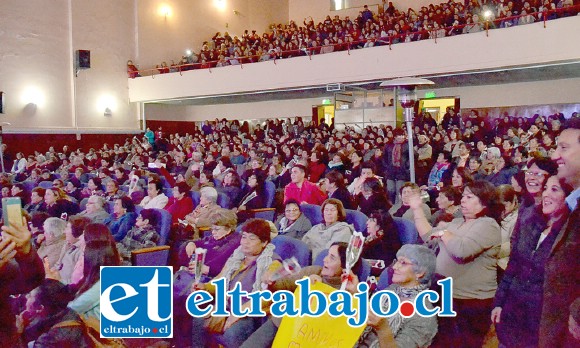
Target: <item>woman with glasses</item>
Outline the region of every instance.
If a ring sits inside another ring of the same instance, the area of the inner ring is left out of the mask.
[[[206,280],[213,278],[222,270],[227,260],[231,256],[235,249],[239,247],[241,238],[241,234],[234,232],[237,225],[237,219],[236,215],[232,210],[220,208],[211,214],[210,218],[211,224],[211,234],[200,240],[187,242],[180,248],[178,264],[182,269],[177,272],[174,277],[174,306],[175,340],[176,346],[181,347],[189,346],[187,340],[189,339],[191,330],[191,323],[190,316],[185,309],[185,301],[190,292],[195,279],[194,278],[196,264],[192,259],[195,253],[195,248],[202,248],[206,250],[206,254],[202,272]]]
[[[447,225],[445,230],[433,229],[423,212],[420,195],[411,196],[409,204],[414,213],[414,221],[420,236],[424,241],[436,244],[439,250],[437,257],[437,273],[445,277],[453,277],[453,292],[454,310],[458,313],[456,318],[441,318],[440,326],[442,346],[465,347],[480,347],[491,324],[489,319],[497,286],[497,264],[501,241],[501,233],[498,221],[501,210],[498,206],[496,188],[488,181],[475,181],[465,186],[461,202],[462,218],[456,218]]]
[[[495,297],[494,308],[491,314],[491,320],[495,323],[498,337],[501,345],[505,347],[533,347],[538,346],[538,338],[544,282],[544,266],[550,254],[558,234],[570,214],[565,198],[573,191],[572,187],[556,176],[550,176],[546,181],[542,194],[541,212],[536,212],[533,218],[521,225],[521,229],[512,241],[512,249],[508,265]]]
[[[333,242],[344,242],[348,243],[354,231],[354,227],[346,222],[346,212],[341,201],[331,198],[323,202],[321,207],[323,218],[323,222],[314,226],[306,233],[302,239],[312,250],[312,259],[315,260],[318,255],[322,250],[327,249],[331,246]]]
[[[365,329],[355,347],[426,347],[430,345],[437,332],[437,320],[436,316],[426,317],[416,315],[406,318],[402,317],[399,312],[388,318],[376,316],[371,312]],[[387,289],[396,293],[401,301],[407,301],[414,302],[416,296],[424,290],[428,290],[435,274],[436,262],[435,254],[429,248],[419,245],[408,244],[402,246],[397,253],[393,266],[392,284]],[[381,306],[383,311],[387,311],[390,305],[387,296],[384,296]],[[354,276],[355,280],[346,288],[350,290],[356,289],[357,280]]]
[[[302,213],[298,201],[290,198],[285,204],[284,214],[276,221],[275,225],[278,230],[280,235],[285,235],[292,238],[301,239],[312,227],[310,220]]]
[[[268,271],[281,267],[280,258],[274,251],[275,247],[270,241],[271,228],[269,223],[262,219],[250,219],[242,226],[240,244],[227,261],[216,278],[225,278],[229,291],[239,284],[242,291],[253,292],[262,290],[262,278]],[[239,347],[261,324],[261,318],[247,317],[211,317],[205,318],[193,318],[192,343],[194,347],[204,347],[211,343],[229,347]],[[199,283],[194,285],[194,290],[204,290],[213,294],[216,290],[211,283]],[[242,309],[248,305],[248,298],[242,298]],[[228,303],[226,310],[230,309]]]

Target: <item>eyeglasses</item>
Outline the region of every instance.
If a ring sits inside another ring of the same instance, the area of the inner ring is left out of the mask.
[[[411,265],[415,264],[413,262],[409,262],[404,260],[394,259],[390,266],[391,268],[395,268],[393,267],[398,264],[402,267],[409,266],[407,265]]]
[[[546,173],[534,172],[530,171],[526,171],[525,174],[527,176],[534,176],[539,178],[540,177],[546,176],[547,175]]]
[[[294,209],[286,209],[285,212],[288,213],[300,211],[298,210],[300,209],[296,208]]]

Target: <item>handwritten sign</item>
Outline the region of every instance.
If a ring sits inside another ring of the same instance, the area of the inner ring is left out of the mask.
[[[357,341],[365,327],[363,326],[357,328],[349,325],[345,316],[337,317],[331,317],[327,312],[321,316],[316,318],[310,317],[285,317],[283,318],[272,347],[275,348],[307,348],[311,347],[340,348],[351,348]],[[337,290],[328,285],[319,282],[311,285],[311,290],[318,290],[326,294]],[[294,294],[297,302],[299,301],[298,289]],[[358,303],[354,301],[353,306],[358,309]]]

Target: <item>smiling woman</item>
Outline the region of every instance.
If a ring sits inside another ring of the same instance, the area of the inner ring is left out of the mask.
[[[539,338],[540,311],[543,292],[545,264],[549,256],[558,234],[569,214],[565,199],[572,191],[572,187],[556,176],[550,176],[546,181],[545,188],[542,192],[542,213],[537,212],[533,220],[528,220],[526,224],[522,224],[513,241],[509,264],[498,288],[491,317],[495,324],[500,343],[506,346],[537,346]]]

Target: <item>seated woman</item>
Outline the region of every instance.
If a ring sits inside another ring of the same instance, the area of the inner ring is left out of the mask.
[[[68,304],[68,308],[73,310],[80,315],[85,315],[100,320],[100,270],[101,266],[119,266],[121,259],[115,245],[115,242],[110,233],[109,229],[103,224],[90,224],[85,228],[84,237],[85,243],[82,267],[83,273],[82,278],[77,284],[69,286],[69,292],[74,293],[74,299]]]
[[[410,209],[410,200],[412,196],[420,194],[420,189],[415,183],[407,182],[400,188],[401,202],[395,204],[389,209],[389,213],[394,217],[400,217],[407,220],[414,221],[415,214],[413,209]],[[431,213],[430,209],[428,205],[422,202],[421,208],[427,220],[431,221]]]
[[[128,196],[124,196],[115,200],[113,208],[113,214],[103,222],[110,230],[112,235],[117,242],[121,241],[135,224],[136,218],[135,207],[132,201]]]
[[[180,219],[184,219],[186,215],[192,212],[194,208],[193,202],[190,196],[190,189],[189,185],[185,182],[177,182],[173,188],[173,197],[170,197],[167,204],[163,209],[170,213],[172,217],[172,224],[177,224]]]
[[[125,192],[119,189],[119,185],[115,180],[111,179],[106,182],[105,187],[106,190],[104,194],[104,197],[106,201],[113,201],[118,198],[127,195]]]
[[[82,198],[87,198],[92,195],[95,195],[104,196],[104,194],[102,186],[102,181],[99,177],[95,177],[90,179],[89,178],[87,185],[88,186],[83,189],[82,190],[80,196]]]
[[[433,215],[431,220],[434,221],[438,219],[440,215],[446,214],[450,214],[454,216],[454,218],[461,218],[462,216],[460,207],[462,195],[460,190],[455,187],[451,186],[446,186],[441,189],[436,200],[437,205],[438,209]]]
[[[160,238],[158,231],[156,231],[156,227],[161,218],[160,213],[152,209],[143,209],[140,213],[136,220],[135,225],[117,245],[118,252],[123,259],[123,265],[131,265],[131,251],[157,246]]]
[[[287,201],[286,200],[284,214],[276,221],[275,225],[278,230],[280,235],[285,235],[292,238],[301,239],[312,227],[310,220],[302,213],[298,201],[291,199]]]
[[[305,277],[309,277],[312,282],[321,282],[337,289],[341,287],[343,274],[346,270],[346,252],[348,247],[348,243],[342,242],[333,242],[329,249],[327,256],[323,257],[323,267],[315,265],[306,267],[296,274],[287,276],[274,281],[270,280],[270,274],[266,274],[263,279],[263,282],[268,285],[268,289],[273,292],[280,290],[284,290],[294,292],[297,287],[295,281],[299,280]],[[267,321],[246,340],[242,346],[243,348],[271,347],[281,322],[281,318],[270,317]],[[353,273],[357,273],[361,263],[360,258],[352,269]]]
[[[44,234],[44,240],[38,250],[38,255],[45,261],[45,266],[54,267],[59,259],[61,251],[66,243],[65,230],[67,226],[67,222],[66,221],[56,217],[51,217],[46,219],[43,225]]]
[[[70,197],[75,199],[78,203],[81,199],[80,193],[81,195],[81,188],[80,190],[81,185],[80,181],[76,180],[72,180],[68,181],[64,189],[65,193]]]
[[[488,181],[475,181],[466,185],[461,203],[463,218],[454,219],[442,230],[432,228],[422,208],[423,203],[418,193],[409,198],[409,202],[414,215],[414,221],[420,236],[425,241],[433,241],[439,248],[437,259],[437,272],[443,276],[453,278],[453,292],[454,310],[458,313],[456,318],[440,318],[441,344],[445,346],[453,346],[476,347],[481,346],[484,338],[489,329],[491,322],[489,318],[497,285],[497,264],[501,240],[500,228],[497,222],[500,210],[498,206],[496,188]]]
[[[391,208],[392,204],[388,199],[385,189],[379,179],[375,177],[369,177],[363,180],[362,191],[355,196],[355,202],[357,209],[366,215],[369,215],[373,211],[377,209],[383,209],[387,210]]]
[[[67,216],[71,216],[79,213],[80,211],[79,205],[69,200],[68,196],[67,196],[63,190],[55,187],[53,187],[45,190],[44,200],[46,204],[46,210],[49,215],[53,217],[64,217],[63,214],[66,214]]]
[[[388,318],[376,316],[371,312],[365,329],[355,347],[428,347],[438,331],[437,319],[435,316],[429,317],[420,316],[416,314],[407,318],[402,317],[399,312]],[[436,258],[434,253],[426,247],[420,245],[406,244],[396,253],[397,259],[393,266],[394,271],[391,284],[387,289],[395,292],[402,301],[414,302],[416,296],[421,292],[429,288],[435,274]],[[382,303],[382,310],[386,311],[390,305],[386,295]],[[356,289],[357,282],[353,281],[352,286]]]
[[[202,228],[207,228],[211,226],[210,217],[214,212],[222,208],[216,203],[218,195],[214,187],[203,187],[200,191],[200,203],[192,212],[185,216],[185,220],[188,225],[184,227],[186,228],[181,230],[180,237],[187,239],[198,239],[199,229]]]
[[[547,180],[542,195],[541,212],[536,211],[533,217],[520,226],[520,231],[514,231],[515,236],[508,266],[495,295],[494,308],[491,314],[491,320],[495,323],[498,337],[500,344],[509,347],[529,347],[538,346],[539,332],[541,311],[537,310],[541,307],[544,288],[544,275],[545,265],[560,231],[567,220],[570,212],[565,199],[574,189],[556,176],[550,176]]]
[[[234,252],[216,278],[226,278],[228,286],[228,291],[233,289],[238,284],[242,285],[240,290],[250,292],[260,290],[263,276],[267,271],[281,266],[279,256],[273,252],[275,248],[270,242],[270,225],[267,221],[260,219],[250,219],[242,226],[240,245]],[[225,317],[193,318],[193,339],[189,344],[193,343],[197,346],[206,347],[206,343],[213,341],[226,347],[238,347],[260,326],[261,318],[246,317],[242,318],[231,316]],[[212,293],[216,290],[208,283],[200,283],[195,285],[195,290],[205,290]],[[245,297],[242,309],[247,303]]]
[[[220,186],[216,187],[217,191],[224,193],[229,197],[230,207],[237,207],[243,194],[242,193],[242,182],[240,177],[237,172],[236,172],[230,168],[227,173],[223,176],[223,180]]]
[[[212,278],[219,274],[223,267],[234,251],[240,244],[241,234],[234,232],[237,225],[237,219],[236,215],[232,210],[226,209],[219,209],[212,214],[210,218],[212,224],[211,231],[211,235],[207,236],[200,240],[185,243],[179,250],[179,255],[178,266],[184,266],[189,268],[186,270],[180,270],[175,274],[174,295],[174,318],[176,334],[174,337],[183,339],[188,336],[191,329],[191,318],[185,309],[185,302],[194,281],[195,267],[195,262],[191,261],[196,248],[202,248],[206,250],[205,262],[202,271],[205,276]],[[186,346],[188,342],[179,342],[178,346]]]
[[[196,248],[202,248],[207,250],[205,259],[204,274],[211,278],[215,277],[221,270],[227,260],[238,246],[241,237],[239,233],[234,233],[237,225],[237,219],[236,215],[232,210],[220,208],[212,213],[210,217],[211,225],[211,234],[196,241],[190,241],[184,244],[179,253],[179,266],[190,266],[190,261],[194,253]]]
[[[346,218],[346,212],[340,200],[330,198],[324,201],[321,207],[324,222],[314,226],[306,233],[302,239],[312,250],[312,259],[315,260],[318,255],[322,250],[327,249],[331,246],[333,242],[349,242],[354,230],[353,226],[345,222]]]
[[[264,184],[265,180],[265,174],[260,170],[253,170],[248,179],[247,184],[242,193],[239,205],[235,210],[237,211],[239,222],[243,222],[252,217],[254,215],[246,210],[265,208],[266,206],[266,196]]]
[[[386,210],[376,210],[369,214],[369,218],[367,221],[367,235],[361,256],[362,258],[376,260],[382,260],[389,266],[396,257],[396,253],[402,246],[398,233],[398,229],[391,216]]]

